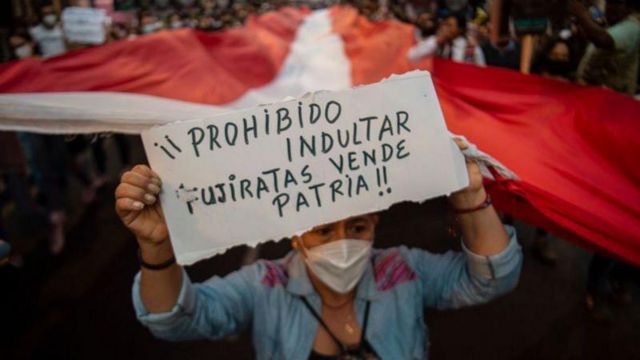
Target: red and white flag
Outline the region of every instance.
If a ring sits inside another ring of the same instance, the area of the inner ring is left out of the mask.
[[[430,70],[450,132],[461,134],[518,175],[518,180],[498,178],[486,184],[499,209],[562,237],[640,265],[640,143],[640,102],[605,89],[579,86],[496,68],[483,68],[436,59],[410,64],[405,54],[415,44],[413,27],[396,21],[371,22],[349,7],[334,7],[322,11],[289,8],[248,19],[245,27],[217,33],[203,33],[191,30],[166,31],[132,40],[72,52],[49,59],[30,59],[0,66],[0,129],[34,131],[50,133],[75,133],[109,131],[134,133],[153,125],[211,115],[219,112],[271,102],[317,90],[336,90],[379,81],[393,73],[402,73],[416,68]]]

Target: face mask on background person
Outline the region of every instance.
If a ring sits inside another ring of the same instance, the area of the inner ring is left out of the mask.
[[[24,44],[14,49],[14,53],[17,59],[24,59],[32,56],[33,54],[33,50],[32,46],[28,44]]]
[[[155,23],[150,23],[143,26],[142,28],[142,32],[145,34],[153,33],[154,32],[161,29],[162,27],[162,25],[158,22],[153,22]]]
[[[543,62],[543,69],[547,71],[549,74],[566,78],[569,78],[572,68],[571,62],[564,60],[554,60],[546,58]]]
[[[48,14],[43,17],[43,23],[48,26],[54,26],[57,22],[57,16],[53,14]]]
[[[310,270],[327,286],[337,292],[343,294],[348,292],[354,288],[361,278],[366,268],[372,249],[372,241],[367,240],[347,239],[342,239],[314,247],[310,249],[306,249],[306,256],[305,261]]]

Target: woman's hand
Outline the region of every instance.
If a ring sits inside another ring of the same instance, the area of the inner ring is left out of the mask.
[[[135,234],[140,248],[140,255],[142,263],[159,265],[173,259],[174,255],[170,241],[167,227],[158,197],[161,190],[161,182],[159,176],[146,165],[136,165],[133,169],[124,173],[115,192],[116,200],[116,211],[125,226]],[[140,289],[140,296],[145,307],[150,313],[162,313],[171,311],[177,302],[182,282],[182,270],[173,260],[171,264],[159,270],[141,266]]]
[[[450,201],[454,208],[459,209],[466,209],[476,207],[484,201],[486,197],[486,193],[483,184],[483,178],[478,165],[474,160],[467,160],[466,163],[469,179],[469,183],[468,187],[455,193],[450,196]],[[465,150],[468,146],[460,139],[453,139],[461,150]]]
[[[457,221],[462,233],[464,242],[468,249],[475,254],[482,256],[489,256],[497,254],[503,251],[508,245],[510,240],[496,212],[491,206],[487,206],[474,211],[462,214],[456,217]],[[475,209],[484,202],[487,196],[483,184],[483,180],[480,168],[476,162],[472,160],[467,160],[466,164],[469,178],[469,183],[468,187],[451,195],[449,200],[454,209],[462,210],[469,209]],[[461,141],[455,140],[457,145],[462,151],[468,147]]]
[[[169,234],[158,197],[161,190],[161,181],[158,175],[145,165],[136,165],[133,169],[124,173],[121,178],[121,182],[115,190],[116,204],[115,208],[118,215],[126,227],[134,233],[138,241],[141,248],[168,243]]]

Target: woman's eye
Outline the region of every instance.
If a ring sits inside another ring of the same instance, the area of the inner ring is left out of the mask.
[[[363,225],[357,225],[353,227],[352,231],[355,233],[360,233],[366,231],[367,227]]]
[[[319,229],[318,231],[317,229],[317,234],[322,236],[326,236],[330,234],[331,233],[331,229]]]

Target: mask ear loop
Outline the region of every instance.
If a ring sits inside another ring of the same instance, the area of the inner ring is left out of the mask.
[[[298,236],[296,237],[296,241],[298,244],[299,250],[305,259],[308,258],[307,252],[308,250],[305,246],[303,241],[302,238],[303,237]]]

